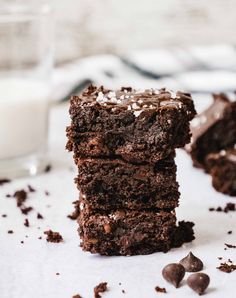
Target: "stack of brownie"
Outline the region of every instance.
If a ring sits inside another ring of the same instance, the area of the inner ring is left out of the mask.
[[[175,94],[164,89],[159,90],[153,89],[138,91],[131,88],[122,88],[116,92],[100,87],[89,86],[81,95],[72,97],[70,108],[71,124],[67,129],[68,144],[66,149],[73,151],[75,164],[78,168],[78,176],[76,180],[80,193],[79,215],[78,219],[80,236],[82,241],[81,245],[84,250],[105,255],[123,255],[148,254],[157,251],[168,251],[171,247],[175,247],[193,239],[192,223],[181,222],[177,227],[175,209],[178,205],[180,195],[176,179],[175,148],[184,147],[190,140],[190,134],[189,123],[195,115],[193,102],[189,94],[179,92]]]
[[[193,119],[191,123],[192,138],[191,143],[187,147],[187,149],[191,155],[194,166],[202,168],[212,176],[212,184],[217,191],[233,196],[236,196],[236,100],[230,100],[226,95],[221,93],[222,94],[213,94],[214,100],[211,106]]]

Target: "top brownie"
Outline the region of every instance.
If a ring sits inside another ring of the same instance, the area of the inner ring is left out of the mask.
[[[191,144],[187,145],[187,149],[192,157],[193,163],[196,167],[203,167],[207,172],[206,159],[207,155],[211,153],[216,153],[222,150],[227,149],[233,147],[236,143],[236,101],[231,101],[225,94],[221,93],[219,94],[213,94],[214,100],[211,106],[200,114],[196,116],[190,125],[192,134]]]
[[[73,96],[71,100],[70,110],[70,115],[72,120],[71,125],[67,129],[68,142],[67,149],[74,150],[75,158],[86,157],[109,157],[119,156],[131,162],[139,162],[148,161],[154,162],[167,156],[176,148],[183,147],[190,141],[190,134],[189,123],[196,114],[191,96],[187,93],[179,92],[175,93],[162,89],[135,90],[129,87],[114,91],[109,90],[102,87],[89,86],[80,96]]]

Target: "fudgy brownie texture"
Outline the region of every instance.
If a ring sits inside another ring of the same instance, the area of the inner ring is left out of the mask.
[[[212,184],[214,188],[218,191],[231,196],[236,196],[236,149],[227,150],[222,150],[218,153],[213,153],[208,155],[206,159],[206,165],[209,173],[211,174],[212,178]]]
[[[104,212],[88,211],[84,205],[78,220],[80,226],[79,231],[82,242],[80,243],[83,250],[93,253],[98,253],[102,255],[137,255],[150,254],[159,251],[167,252],[171,248],[181,246],[184,242],[188,242],[194,239],[192,227],[193,223],[181,222],[179,226],[176,226],[176,217],[174,211],[168,212],[156,210],[148,211],[139,211],[117,210],[110,213]]]
[[[91,206],[95,209],[101,209],[105,210],[121,208],[135,209],[137,210],[155,208],[174,208],[178,206],[179,193],[178,190],[178,183],[176,180],[176,166],[173,157],[166,159],[155,164],[133,164],[117,159],[80,159],[77,163],[79,171],[78,177],[76,181],[82,195],[82,200],[87,204]]]
[[[118,156],[130,162],[139,163],[144,161],[155,162],[168,156],[175,148],[184,147],[190,140],[190,135],[189,122],[196,114],[190,94],[178,92],[174,94],[164,89],[159,90],[153,89],[138,91],[131,88],[122,88],[116,92],[100,87],[89,86],[80,96],[73,96],[71,100],[70,110],[71,124],[67,129],[67,136],[68,138],[67,149],[74,152],[75,158],[88,157],[113,157]]]
[[[187,145],[187,149],[190,153],[193,161],[194,166],[199,167],[203,167],[207,171],[206,162],[206,156],[210,153],[214,153],[218,152],[223,149],[232,148],[236,142],[236,101],[230,101],[226,94],[214,94],[214,101],[212,105],[206,110],[202,113],[197,116],[192,120],[190,125],[192,134],[191,144]]]

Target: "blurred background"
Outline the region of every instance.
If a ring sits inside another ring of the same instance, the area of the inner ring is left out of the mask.
[[[105,53],[122,53],[136,49],[179,46],[200,45],[208,45],[224,43],[236,44],[236,34],[233,32],[236,24],[235,14],[236,8],[236,2],[233,0],[211,0],[207,1],[203,0],[148,0],[144,1],[128,0],[69,0],[65,1],[61,0],[52,0],[48,1],[52,6],[54,10],[57,24],[56,29],[56,59],[57,63],[67,62],[77,58],[94,54]]]

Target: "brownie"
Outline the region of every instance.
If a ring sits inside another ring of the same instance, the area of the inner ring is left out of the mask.
[[[121,208],[136,209],[136,210],[154,208],[174,208],[178,206],[179,193],[178,188],[178,183],[176,180],[176,167],[173,156],[156,164],[132,164],[119,159],[98,159],[90,158],[78,160],[78,166],[79,174],[76,180],[79,189],[82,195],[82,200],[87,204],[91,206],[95,209],[101,209],[105,210]]]
[[[212,184],[214,188],[218,191],[231,196],[236,196],[236,149],[229,149],[227,150],[223,150],[219,151],[221,152],[208,154],[206,160],[206,165],[209,173],[211,174],[212,178]]]
[[[149,254],[158,251],[168,251],[171,247],[171,238],[173,231],[175,228],[176,219],[174,211],[170,212],[160,211],[138,211],[118,210],[110,213],[104,212],[88,212],[85,207],[81,212],[78,220],[80,227],[79,231],[81,239],[82,239],[81,246],[85,251],[89,251],[92,253],[98,253],[102,255],[128,255]]]
[[[224,149],[232,148],[236,142],[236,101],[231,101],[225,94],[222,93],[213,95],[215,100],[212,105],[206,110],[200,114],[195,117],[191,122],[190,126],[192,134],[191,144],[187,145],[187,149],[191,155],[193,162],[194,166],[199,167],[204,167],[207,171],[206,162],[206,156],[211,153],[216,153]]]
[[[74,152],[74,158],[89,157],[107,157],[111,158],[120,157],[130,162],[139,163],[144,161],[155,162],[168,156],[175,148],[184,147],[190,140],[190,135],[189,122],[196,114],[190,94],[179,92],[175,94],[164,89],[150,89],[141,91],[135,90],[129,87],[125,88],[124,87],[117,91],[113,91],[100,87],[90,86],[79,96],[72,96],[70,106],[71,125],[67,129],[67,136],[68,138],[67,149]]]
[[[187,222],[181,221],[177,226],[176,221],[175,211],[167,212],[163,210],[149,210],[132,211],[125,209],[115,210],[111,213],[100,211],[90,210],[86,205],[82,204],[80,208],[80,214],[78,221],[80,226],[79,231],[81,239],[81,246],[83,250],[93,253],[98,253],[102,255],[143,255],[161,251],[166,252],[172,248],[179,247],[184,243],[194,240],[193,226],[193,222]]]

